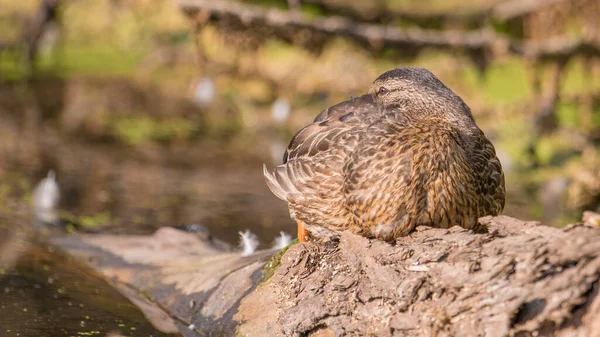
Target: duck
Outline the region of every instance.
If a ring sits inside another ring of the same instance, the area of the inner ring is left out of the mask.
[[[409,234],[418,226],[445,228],[458,226],[478,232],[487,230],[477,221],[481,216],[501,214],[505,203],[505,180],[501,163],[491,142],[477,125],[470,109],[464,101],[426,68],[402,67],[385,72],[375,79],[367,93],[329,107],[317,115],[313,122],[299,130],[291,140],[283,156],[282,163],[270,171],[263,163],[263,172],[267,186],[274,195],[287,203],[291,218],[297,221],[299,242],[304,242],[321,237],[337,237],[343,231],[350,231],[356,234],[389,242]]]

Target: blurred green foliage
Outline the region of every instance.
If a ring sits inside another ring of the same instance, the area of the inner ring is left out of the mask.
[[[156,120],[149,117],[126,117],[113,120],[111,129],[114,136],[119,140],[127,144],[135,145],[150,141],[157,141],[162,142],[174,140],[185,140],[190,138],[194,131],[194,126],[189,120],[174,119],[163,121]]]

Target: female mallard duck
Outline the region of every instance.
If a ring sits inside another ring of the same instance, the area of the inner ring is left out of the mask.
[[[267,185],[276,196],[288,203],[291,217],[297,221],[300,241],[305,241],[309,233],[316,236],[329,236],[343,230],[349,230],[367,237],[374,237],[387,241],[406,235],[419,225],[446,228],[456,225],[469,229],[478,229],[478,217],[498,214],[502,211],[505,201],[504,175],[493,146],[476,124],[468,106],[428,70],[420,68],[399,68],[384,73],[376,79],[367,94],[335,105],[320,113],[312,123],[299,131],[291,141],[281,164],[271,174],[264,168]]]

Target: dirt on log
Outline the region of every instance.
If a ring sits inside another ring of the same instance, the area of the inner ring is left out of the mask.
[[[98,270],[133,300],[161,311],[187,336],[501,336],[600,336],[600,229],[582,225],[574,225],[561,229],[501,216],[480,219],[490,229],[488,234],[475,234],[461,228],[439,229],[420,227],[409,236],[400,239],[393,245],[343,232],[338,240],[294,245],[286,251],[272,274],[264,267],[279,259],[268,260],[271,252],[263,251],[253,257],[247,257],[199,246],[208,245],[207,241],[185,237],[191,233],[166,233],[145,238],[136,236],[135,241],[127,242],[128,238],[92,237],[73,237],[54,240],[55,244],[76,255],[88,257],[84,260]],[[177,244],[175,237],[185,242]],[[144,246],[151,250],[143,253]]]

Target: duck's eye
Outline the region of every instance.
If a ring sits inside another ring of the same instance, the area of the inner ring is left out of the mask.
[[[382,86],[383,87],[379,87],[378,92],[377,91],[378,95],[384,95],[388,93],[388,92],[387,88],[386,88]]]

